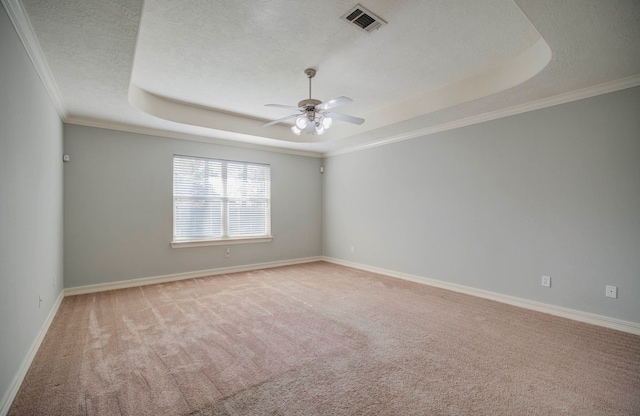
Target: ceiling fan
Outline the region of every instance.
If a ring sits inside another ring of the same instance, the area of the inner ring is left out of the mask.
[[[290,115],[264,124],[260,127],[267,127],[296,117],[294,126],[291,129],[295,135],[300,135],[303,131],[306,134],[315,134],[320,135],[324,134],[326,130],[330,128],[334,119],[360,125],[365,121],[364,119],[330,111],[329,110],[339,106],[353,102],[350,98],[342,96],[325,102],[311,98],[311,79],[316,75],[316,69],[309,68],[304,71],[309,80],[309,98],[299,102],[297,107],[293,106],[276,104],[266,104],[266,106],[298,110],[299,113]]]

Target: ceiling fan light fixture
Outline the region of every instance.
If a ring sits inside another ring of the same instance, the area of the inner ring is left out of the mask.
[[[304,130],[306,127],[308,122],[305,116],[298,116],[295,122],[295,126],[300,130]]]
[[[322,120],[322,124],[325,129],[329,129],[332,125],[332,118],[328,117],[325,116]]]
[[[302,130],[298,128],[298,127],[294,125],[294,126],[291,127],[292,132],[296,135],[300,135]]]
[[[326,129],[321,122],[317,122],[315,126],[315,130],[317,135],[322,135],[325,133]]]

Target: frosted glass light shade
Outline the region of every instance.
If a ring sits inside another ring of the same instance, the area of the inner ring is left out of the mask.
[[[300,135],[301,133],[301,129],[300,129],[296,126],[292,126],[291,128],[292,132],[296,135]],[[297,125],[297,122],[296,123]]]
[[[332,125],[332,118],[328,117],[324,117],[322,121],[322,124],[325,129],[329,129]]]
[[[297,118],[295,122],[296,127],[300,130],[304,130],[306,127],[308,122],[306,118],[306,117],[301,116]]]

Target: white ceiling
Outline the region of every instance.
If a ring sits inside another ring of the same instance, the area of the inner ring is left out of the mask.
[[[334,0],[310,1],[276,0],[196,0],[181,2],[161,0],[3,0],[65,121],[212,142],[227,140],[282,149],[326,155],[412,137],[640,84],[640,2],[636,0],[393,0],[361,0],[361,4],[389,23],[370,35],[339,19],[358,1]],[[344,95],[355,100],[336,111],[367,119],[362,126],[336,122],[324,136],[295,136],[285,124],[264,128],[259,125],[292,113],[288,110],[263,106],[268,103],[295,105],[308,96],[307,66],[318,70],[313,82],[313,98],[325,100]]]

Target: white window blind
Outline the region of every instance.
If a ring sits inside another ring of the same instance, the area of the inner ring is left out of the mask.
[[[175,155],[173,161],[174,231],[173,242],[221,240],[248,238],[270,237],[270,166],[262,164],[181,156]]]

